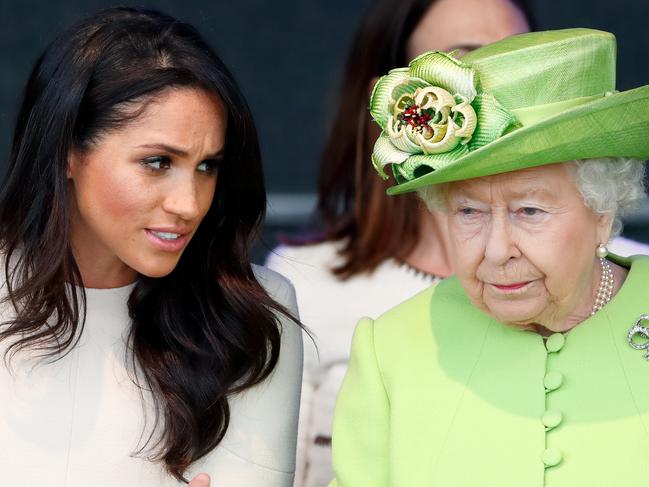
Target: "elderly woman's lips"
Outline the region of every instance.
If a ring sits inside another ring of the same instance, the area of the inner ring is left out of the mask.
[[[500,290],[505,291],[512,291],[520,289],[524,287],[532,281],[525,281],[527,282],[522,282],[511,284],[504,285],[500,284],[491,284],[495,287]]]

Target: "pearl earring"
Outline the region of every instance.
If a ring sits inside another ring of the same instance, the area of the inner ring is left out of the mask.
[[[600,243],[602,244],[599,244],[596,250],[596,256],[600,259],[604,259],[608,255],[609,251],[607,247],[604,243]]]

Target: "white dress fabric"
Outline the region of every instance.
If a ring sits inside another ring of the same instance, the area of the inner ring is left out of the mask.
[[[295,487],[325,487],[333,478],[330,441],[336,397],[347,367],[352,336],[358,319],[365,316],[375,319],[386,311],[430,286],[432,281],[391,259],[384,262],[372,274],[358,275],[346,281],[339,281],[329,270],[341,262],[338,252],[342,243],[325,243],[297,247],[281,246],[273,250],[267,258],[266,265],[285,276],[294,284],[302,321],[313,334],[318,348],[317,352],[311,340],[304,334],[304,374],[300,415]],[[609,246],[610,251],[619,255],[649,254],[649,245],[618,237]]]
[[[184,485],[167,474],[161,464],[133,454],[142,443],[145,424],[150,425],[152,418],[151,396],[144,394],[132,383],[125,362],[125,340],[129,327],[126,301],[134,285],[113,289],[87,289],[87,315],[86,324],[79,343],[67,356],[53,363],[38,362],[25,353],[17,355],[10,370],[0,365],[0,468],[3,486],[94,487],[175,487]],[[268,380],[230,400],[231,420],[225,437],[216,449],[190,467],[188,478],[205,471],[212,477],[212,487],[288,487],[293,484],[302,359],[302,341],[300,327],[281,315],[282,337],[279,363]],[[257,267],[254,273],[270,295],[297,316],[294,288],[283,278],[270,270]],[[3,320],[10,316],[6,305],[2,310]],[[6,344],[0,342],[0,352],[4,352]]]

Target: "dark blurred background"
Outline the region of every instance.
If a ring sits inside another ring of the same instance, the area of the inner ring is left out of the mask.
[[[274,243],[278,232],[291,233],[307,226],[315,200],[317,163],[336,100],[337,83],[349,42],[362,11],[372,0],[293,0],[275,1],[253,0],[159,0],[147,2],[115,2],[100,0],[0,0],[0,175],[5,171],[13,124],[24,82],[35,59],[56,34],[81,17],[98,9],[116,5],[142,5],[163,10],[197,26],[234,73],[247,97],[257,121],[264,159],[269,201],[268,217],[262,240],[254,253],[258,262]],[[531,6],[541,29],[576,27],[598,28],[615,33],[618,39],[618,89],[623,90],[649,83],[649,37],[646,26],[649,19],[649,0],[535,0]],[[625,235],[649,243],[649,205],[645,205],[638,213],[626,221]]]

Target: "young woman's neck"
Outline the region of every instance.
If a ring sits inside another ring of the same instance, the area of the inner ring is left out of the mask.
[[[105,289],[122,287],[133,282],[137,279],[137,273],[131,268],[127,266],[116,258],[108,258],[102,253],[100,248],[97,253],[87,246],[75,244],[73,239],[73,254],[82,277],[84,287],[89,288]]]
[[[75,205],[73,203],[71,210],[70,240],[74,258],[82,277],[84,287],[103,289],[122,287],[133,282],[137,279],[137,272],[122,262],[117,256],[110,252],[92,232],[84,225],[78,223],[81,218]]]

